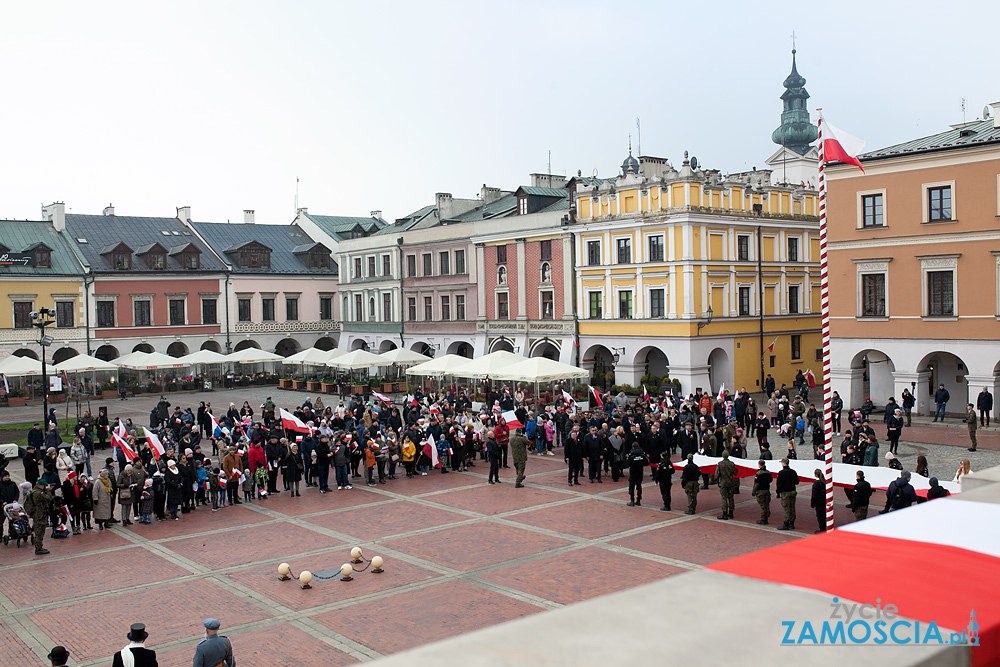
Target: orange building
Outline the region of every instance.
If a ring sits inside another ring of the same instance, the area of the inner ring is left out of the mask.
[[[893,395],[899,403],[903,389],[910,389],[916,396],[915,410],[925,415],[934,412],[934,393],[941,383],[951,393],[947,413],[960,413],[986,387],[995,395],[1000,381],[1000,149],[999,103],[995,103],[985,119],[956,125],[947,131],[861,155],[865,173],[850,165],[839,164],[827,166],[829,232],[832,384],[849,407],[859,407],[867,395],[880,407]]]

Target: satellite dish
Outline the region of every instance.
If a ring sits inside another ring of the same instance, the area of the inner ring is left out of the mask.
[[[690,160],[690,165],[693,170],[697,170],[699,166],[698,158],[694,157],[693,156]]]
[[[985,105],[983,111],[983,119],[985,120],[989,119],[990,115],[990,105]]]

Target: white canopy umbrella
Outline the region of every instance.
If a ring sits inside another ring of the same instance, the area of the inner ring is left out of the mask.
[[[543,357],[533,357],[512,365],[490,377],[500,380],[512,380],[541,383],[560,380],[585,378],[589,377],[589,371],[567,364]]]
[[[454,369],[450,374],[460,377],[479,378],[492,378],[505,371],[514,364],[527,360],[526,357],[507,351],[497,351],[475,359],[469,360],[464,364]]]
[[[359,349],[342,355],[328,361],[327,365],[339,368],[351,370],[376,367],[384,364],[379,356],[364,350]]]
[[[189,365],[220,364],[226,363],[227,359],[225,355],[211,350],[202,349],[182,357],[179,359]]]
[[[226,361],[236,363],[259,363],[277,361],[283,361],[285,358],[278,354],[255,348],[248,348],[226,355]]]
[[[281,363],[289,365],[307,365],[324,366],[330,359],[346,354],[342,351],[337,349],[327,350],[322,350],[313,347],[299,352],[284,359]]]
[[[377,355],[382,361],[381,365],[411,365],[429,361],[431,357],[403,348],[397,348]]]
[[[149,355],[149,353],[139,351],[135,351],[118,357],[112,360],[112,363],[119,367],[124,367],[130,363],[140,361]]]
[[[121,364],[120,360],[116,360],[119,366],[125,368],[133,370],[152,370],[176,368],[182,368],[190,365],[182,359],[173,357],[157,352],[146,354],[144,358],[130,359]]]
[[[29,357],[14,356],[12,355],[0,362],[0,372],[7,376],[14,377],[33,375],[41,375],[42,371],[42,366],[40,361]]]
[[[468,358],[454,354],[447,354],[409,368],[404,372],[408,375],[417,376],[426,376],[453,375],[453,369],[462,366],[472,360]]]
[[[79,354],[60,363],[53,367],[58,371],[64,371],[68,373],[91,371],[118,371],[118,366],[114,363],[106,361],[84,354]]]

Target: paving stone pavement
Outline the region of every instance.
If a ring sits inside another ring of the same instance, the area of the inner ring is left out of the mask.
[[[672,489],[673,512],[660,512],[660,491],[647,480],[641,508],[629,508],[626,481],[568,487],[561,457],[529,457],[527,488],[514,489],[513,470],[502,470],[503,485],[486,486],[484,464],[465,473],[435,474],[322,495],[309,487],[299,499],[282,494],[268,500],[210,512],[205,507],[176,521],[90,532],[59,541],[47,540],[50,556],[35,557],[30,547],[0,547],[0,644],[10,664],[48,664],[43,658],[55,643],[68,646],[74,666],[108,665],[132,622],[145,621],[162,664],[186,664],[203,635],[202,618],[219,617],[241,665],[349,664],[669,576],[809,534],[818,527],[806,484],[799,490],[796,533],[777,532],[781,507],[772,500],[772,525],[756,526],[757,506],[744,479],[734,521],[718,522],[719,494],[715,487],[699,494],[698,515],[685,516],[686,498],[676,482]],[[964,455],[964,426],[915,423],[899,452],[908,468],[918,453],[925,453],[942,476]],[[385,558],[385,573],[360,572],[349,582],[315,580],[310,590],[277,579],[276,564],[286,560],[295,572],[337,569],[355,545]],[[1000,433],[980,430],[981,456],[1000,458],[993,446]],[[839,491],[835,510],[838,523],[852,520]],[[293,402],[280,391],[272,390],[281,403]],[[143,416],[149,406],[135,405]]]

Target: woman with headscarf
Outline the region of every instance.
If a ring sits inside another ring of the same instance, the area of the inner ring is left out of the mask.
[[[113,517],[112,489],[109,470],[105,468],[100,471],[97,480],[93,483],[91,496],[93,501],[93,512],[94,520],[98,523],[99,530],[103,530]]]
[[[55,460],[56,469],[60,479],[65,478],[69,471],[75,470],[75,464],[65,449],[59,449],[58,453]]]
[[[117,479],[118,493],[118,501],[120,506],[121,520],[122,525],[133,525],[130,516],[133,503],[133,496],[139,492],[137,488],[137,482],[133,473],[133,466],[130,464],[126,464],[123,470],[119,475]]]
[[[178,514],[183,496],[183,478],[175,460],[172,459],[168,461],[164,477],[166,489],[166,508],[169,512],[172,520],[179,520]]]

